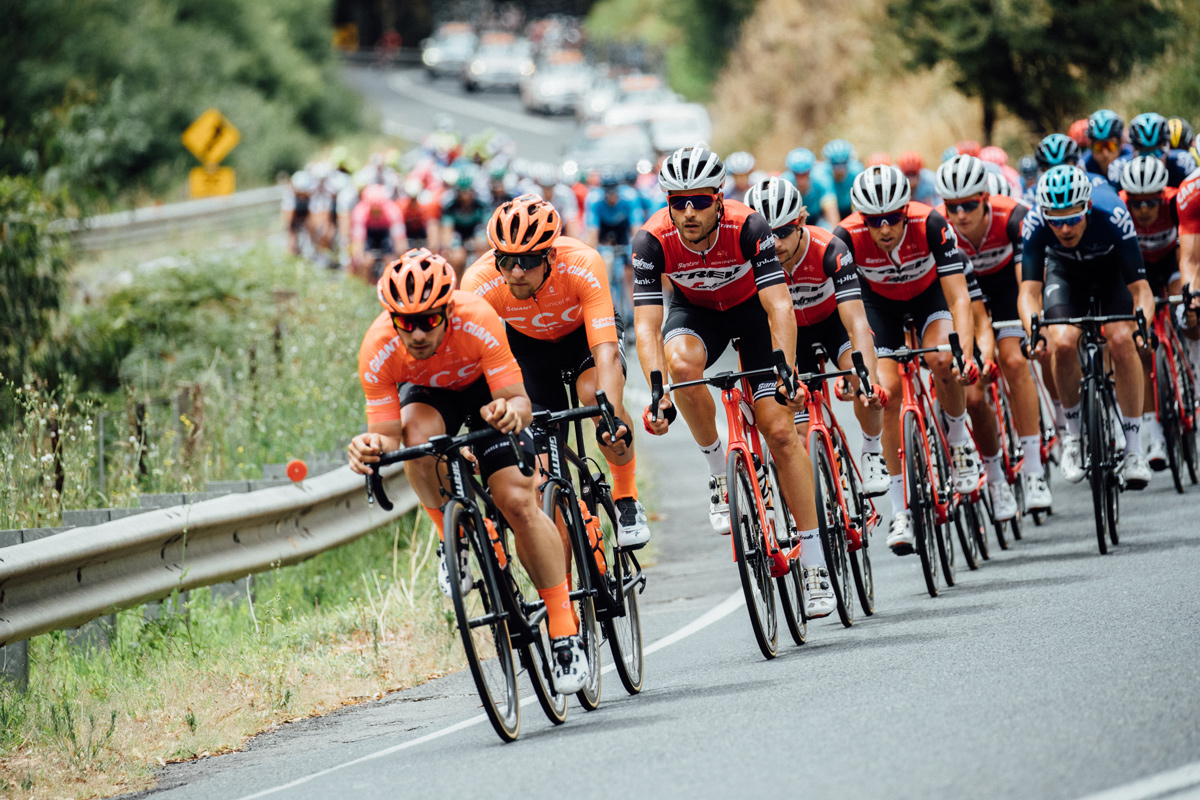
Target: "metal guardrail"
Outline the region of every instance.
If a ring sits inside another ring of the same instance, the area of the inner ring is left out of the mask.
[[[92,251],[136,245],[168,238],[181,233],[224,230],[258,224],[278,214],[283,194],[282,186],[271,186],[223,196],[148,207],[131,211],[100,215],[80,220],[66,220],[63,224],[77,246],[84,250]]]
[[[419,502],[399,467],[384,469],[386,486],[396,505],[391,513],[366,503],[363,479],[346,468],[295,485],[240,494],[152,512],[91,527],[76,528],[43,539],[0,549],[0,647],[54,630],[77,627],[100,616],[166,597],[172,593],[227,582],[280,566],[294,564],[351,541],[415,508]]]

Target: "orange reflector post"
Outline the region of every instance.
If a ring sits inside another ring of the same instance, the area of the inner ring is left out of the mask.
[[[289,479],[296,483],[304,480],[308,473],[307,465],[302,459],[293,459],[286,464],[286,473]]]

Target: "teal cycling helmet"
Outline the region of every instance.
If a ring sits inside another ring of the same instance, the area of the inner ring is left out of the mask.
[[[1131,143],[1136,150],[1147,150],[1165,147],[1169,140],[1169,134],[1166,118],[1159,114],[1150,112],[1137,115],[1131,122],[1129,129]]]
[[[1120,138],[1124,129],[1124,122],[1118,114],[1108,109],[1102,109],[1093,113],[1088,119],[1088,135],[1093,142],[1115,138]]]
[[[843,166],[847,165],[854,155],[854,148],[849,142],[843,139],[834,139],[825,144],[822,150],[822,154],[825,160],[835,166]]]
[[[796,148],[788,153],[785,160],[785,167],[795,175],[800,175],[810,172],[815,165],[816,159],[812,151],[805,148]]]
[[[1039,209],[1059,211],[1067,210],[1089,202],[1091,198],[1092,185],[1087,173],[1077,166],[1063,164],[1052,167],[1042,175],[1038,182],[1036,192],[1036,201]]]
[[[952,146],[945,149],[941,155],[941,161],[944,163],[960,155],[959,150],[955,147]]]
[[[1045,169],[1062,164],[1076,164],[1080,155],[1079,146],[1070,136],[1059,133],[1053,133],[1043,138],[1035,151],[1035,158],[1039,167]]]

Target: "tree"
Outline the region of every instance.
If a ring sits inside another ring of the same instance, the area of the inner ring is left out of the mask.
[[[1173,37],[1180,11],[1179,0],[891,0],[887,9],[897,35],[910,49],[911,66],[932,67],[948,60],[954,67],[954,85],[963,93],[981,98],[984,109],[985,137],[989,138],[998,106],[1004,106],[1038,130],[1053,130],[1093,109],[1086,108],[1087,99],[1129,74],[1135,65],[1159,55]]]

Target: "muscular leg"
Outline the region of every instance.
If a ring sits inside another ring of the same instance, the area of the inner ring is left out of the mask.
[[[672,398],[685,420],[694,439],[699,446],[706,447],[718,440],[715,403],[707,385],[700,385],[672,391]],[[700,338],[686,334],[682,334],[673,337],[664,344],[668,370],[672,382],[682,382],[703,378],[707,354]]]
[[[543,589],[561,584],[565,579],[563,543],[552,521],[537,506],[534,476],[524,477],[515,465],[498,470],[488,479],[488,487],[494,502],[513,529],[517,555],[536,588]]]
[[[883,411],[874,409],[865,406],[857,397],[853,402],[854,413],[864,434],[872,436],[879,436],[883,426]],[[848,370],[852,368],[852,356],[851,351],[847,349],[838,360],[839,369]],[[853,374],[849,379],[856,392],[861,388],[859,379]],[[894,397],[889,390],[889,396]]]
[[[1021,339],[1014,337],[1007,337],[999,340],[1000,365],[1008,385],[1010,405],[1017,434],[1022,437],[1039,435],[1038,421],[1039,407],[1036,384],[1030,371],[1030,366],[1020,349]]]
[[[406,447],[426,443],[432,437],[446,433],[445,424],[439,412],[431,406],[423,403],[413,403],[402,407],[402,439]],[[437,509],[445,502],[440,491],[442,484],[437,459],[432,456],[403,462],[405,474],[423,506],[432,509]],[[438,531],[440,537],[443,531]]]

